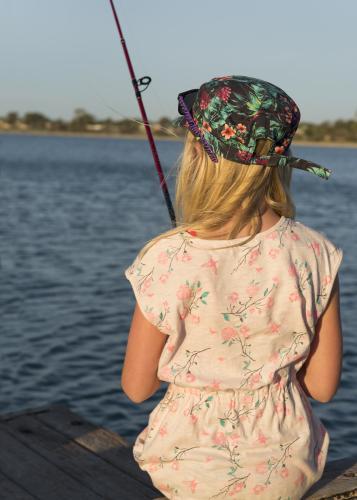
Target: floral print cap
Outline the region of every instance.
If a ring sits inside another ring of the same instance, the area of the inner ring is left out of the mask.
[[[230,160],[245,164],[255,164],[281,167],[288,166],[308,171],[327,180],[332,171],[312,162],[290,156],[287,151],[300,121],[300,111],[294,100],[278,87],[266,81],[246,76],[224,76],[215,78],[201,85],[200,89],[192,90],[194,99],[190,110],[184,99],[184,93],[179,95],[179,112],[184,115],[174,121],[174,125],[186,127],[202,142],[204,148],[214,162],[218,162],[218,156],[222,156]],[[258,139],[270,139],[271,143],[270,151],[266,155],[255,156],[254,153]]]

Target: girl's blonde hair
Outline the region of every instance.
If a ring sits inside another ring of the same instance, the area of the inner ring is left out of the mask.
[[[228,160],[220,155],[218,163],[214,163],[208,156],[201,145],[188,130],[183,150],[178,162],[178,170],[176,178],[174,207],[177,226],[162,233],[148,241],[139,253],[140,260],[150,247],[161,239],[189,229],[196,231],[198,237],[210,239],[210,233],[219,231],[229,221],[234,220],[232,228],[227,234],[227,240],[235,239],[242,229],[246,226],[251,228],[250,237],[233,245],[228,245],[220,248],[243,245],[247,243],[259,233],[262,225],[261,210],[264,203],[279,215],[294,218],[295,214],[295,207],[290,194],[290,185],[292,171],[291,167],[266,167],[258,165],[247,165]],[[269,139],[260,139],[257,143],[255,154],[260,155],[268,154],[272,143]]]

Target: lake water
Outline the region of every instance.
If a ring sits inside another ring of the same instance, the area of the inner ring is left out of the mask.
[[[172,227],[147,142],[138,140],[121,140],[104,138],[52,137],[0,134],[0,307],[1,311],[0,356],[0,413],[53,403],[63,403],[90,420],[118,432],[130,442],[146,426],[148,414],[163,396],[167,384],[151,399],[140,405],[133,404],[120,389],[120,375],[134,303],[134,296],[123,272],[146,241],[155,235]],[[305,172],[294,171],[293,194],[297,209],[297,219],[324,233],[345,250],[340,275],[344,346],[343,375],[338,393],[330,403],[322,404],[312,401],[313,408],[328,429],[331,437],[329,461],[357,452],[357,407],[355,378],[357,371],[356,305],[357,271],[355,252],[357,241],[356,225],[357,149],[301,147],[295,146],[293,153],[323,164],[334,170],[328,182]],[[159,153],[172,197],[175,178],[173,168],[182,147],[181,142],[157,141]]]

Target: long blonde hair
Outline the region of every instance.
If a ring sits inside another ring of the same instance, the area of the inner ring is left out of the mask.
[[[259,233],[262,226],[261,209],[263,203],[272,208],[278,215],[295,218],[295,207],[290,194],[291,167],[266,167],[258,165],[246,165],[228,160],[220,155],[218,163],[214,163],[208,156],[201,145],[188,130],[183,150],[178,162],[178,170],[176,178],[174,208],[176,216],[176,227],[168,230],[149,240],[141,250],[139,254],[140,260],[152,245],[161,239],[189,229],[196,231],[198,237],[210,239],[210,233],[220,230],[228,221],[234,220],[232,228],[227,235],[227,240],[235,239],[245,226],[249,226],[252,230],[248,238],[233,245],[218,247],[238,246],[246,244]],[[259,139],[254,154],[261,155],[267,154],[271,146],[270,139]]]

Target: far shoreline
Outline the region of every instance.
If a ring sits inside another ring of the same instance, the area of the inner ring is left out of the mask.
[[[65,137],[101,138],[106,139],[147,140],[147,136],[140,134],[130,134],[83,132],[48,131],[32,130],[25,131],[13,130],[0,130],[0,135],[21,135]],[[357,142],[349,142],[305,141],[293,140],[292,146],[334,148],[357,148]],[[164,136],[153,134],[154,140],[159,141],[183,141],[185,137],[175,136]]]

